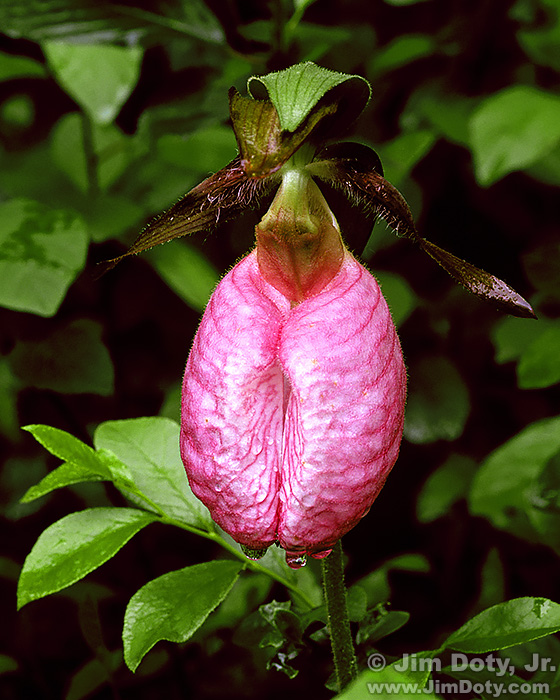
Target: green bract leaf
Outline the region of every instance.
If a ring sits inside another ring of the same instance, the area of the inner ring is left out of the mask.
[[[524,597],[504,602],[485,610],[470,620],[445,641],[444,647],[471,653],[480,653],[507,648],[552,634],[560,630],[560,605],[545,598]]]
[[[208,616],[225,598],[233,586],[244,564],[232,561],[213,561],[192,566],[166,574],[148,583],[135,594],[129,602],[125,615],[123,632],[124,653],[126,664],[134,672],[144,656],[158,641],[163,640],[179,643],[187,641],[204,622]]]
[[[103,125],[113,121],[130,95],[138,80],[142,58],[142,50],[137,47],[126,47],[104,44],[95,44],[91,45],[54,42],[44,42],[43,48],[49,64],[57,80],[69,95],[74,99],[93,121]]]
[[[490,185],[512,171],[525,168],[535,163],[560,141],[560,97],[528,86],[517,85],[506,89],[485,99],[472,115],[470,122],[470,140],[472,148],[477,179],[484,186]]]
[[[210,296],[219,280],[219,273],[200,251],[187,243],[175,241],[168,245],[155,248],[148,254],[147,258],[170,287],[192,308],[199,312],[203,312]]]
[[[404,433],[407,439],[411,442],[419,444],[433,442],[440,439],[453,440],[462,434],[470,409],[470,402],[467,388],[455,367],[448,359],[442,356],[425,358],[411,370],[410,394],[406,413]]]
[[[268,97],[277,110],[281,129],[285,131],[294,132],[301,126],[325,95],[335,87],[344,84],[348,104],[344,105],[353,119],[359,115],[369,101],[371,90],[369,83],[361,76],[340,73],[323,68],[311,62],[297,64],[280,72],[274,72],[264,76],[254,76],[249,78],[247,86],[250,94],[257,99]]]
[[[213,524],[207,510],[190,489],[179,451],[179,426],[175,421],[161,417],[152,417],[104,422],[95,430],[94,443],[97,449],[102,448],[112,453],[129,468],[138,489],[147,496],[169,516],[183,522],[207,529]],[[133,501],[144,507],[150,508],[142,499],[125,493]]]
[[[53,210],[32,200],[16,199],[0,204],[0,288],[0,304],[12,309],[34,313],[44,316],[51,316],[55,314],[68,288],[84,264],[88,242],[85,225],[78,215],[69,211]]]
[[[469,506],[472,514],[487,517],[496,527],[511,530],[522,536],[530,536],[529,525],[525,519],[521,519],[527,506],[524,495],[525,490],[539,477],[548,462],[560,449],[560,417],[555,417],[531,424],[513,438],[498,448],[485,459],[474,478],[469,498]]]
[[[107,396],[112,394],[114,389],[114,372],[112,362],[108,351],[101,339],[102,327],[89,319],[80,319],[57,330],[44,340],[37,342],[19,342],[8,358],[14,373],[25,385],[43,389],[51,389],[62,393],[73,394],[91,393]]]
[[[53,524],[42,533],[25,561],[18,584],[18,609],[31,601],[51,594],[69,586],[82,578],[108,560],[117,552],[141,529],[155,520],[155,516],[145,512],[129,508],[92,508],[65,517]]]

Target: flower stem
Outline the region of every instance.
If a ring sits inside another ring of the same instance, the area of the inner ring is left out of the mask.
[[[344,581],[342,550],[340,539],[334,547],[330,555],[322,560],[323,585],[335,670],[339,693],[357,676],[357,663],[352,640],[346,602],[346,592]]]

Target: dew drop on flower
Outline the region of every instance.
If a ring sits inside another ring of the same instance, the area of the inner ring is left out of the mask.
[[[294,553],[286,552],[286,562],[290,568],[294,569],[298,569],[304,567],[307,562],[307,556],[304,554],[298,554]]]

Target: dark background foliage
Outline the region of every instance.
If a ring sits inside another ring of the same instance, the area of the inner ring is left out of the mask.
[[[373,100],[348,136],[377,148],[389,179],[405,194],[424,237],[506,280],[534,304],[539,322],[509,319],[460,288],[418,249],[377,224],[370,239],[370,221],[334,197],[333,204],[349,247],[378,274],[397,318],[411,382],[406,434],[397,465],[367,518],[344,539],[349,585],[398,555],[417,555],[390,575],[390,605],[411,614],[408,624],[378,644],[382,652],[395,655],[438,646],[444,636],[481,608],[516,596],[533,595],[558,599],[558,464],[547,464],[546,501],[550,519],[536,527],[529,491],[543,488],[542,468],[529,484],[523,474],[536,474],[530,462],[504,468],[505,484],[518,485],[518,503],[491,504],[480,516],[470,487],[479,466],[492,451],[533,423],[557,413],[559,372],[558,187],[560,180],[560,15],[552,0],[478,0],[452,3],[441,0],[270,2],[71,3],[58,1],[13,3],[0,1],[0,264],[0,444],[3,456],[0,579],[3,625],[0,637],[2,698],[19,698],[94,698],[282,698],[288,693],[328,698],[329,645],[312,640],[296,660],[296,679],[266,668],[260,650],[243,646],[237,618],[217,629],[202,630],[186,645],[159,644],[133,677],[120,659],[122,617],[128,598],[151,577],[221,555],[202,539],[156,525],[141,532],[115,559],[69,590],[15,612],[15,588],[19,569],[40,532],[56,519],[83,507],[124,503],[116,491],[98,484],[72,487],[29,505],[17,504],[25,490],[56,465],[18,426],[46,422],[90,442],[93,428],[105,420],[162,414],[178,419],[178,389],[185,361],[205,300],[217,278],[252,246],[255,212],[202,236],[122,262],[115,270],[95,280],[95,263],[122,253],[146,221],[236,154],[228,125],[227,90],[233,84],[243,93],[247,77],[309,59],[336,70],[364,75],[373,85]],[[89,104],[97,76],[85,70],[67,79],[54,39],[75,46],[140,46],[122,94]],[[39,257],[26,228],[20,228],[22,251],[11,240],[11,222],[21,216],[32,227],[61,226],[87,247],[87,260],[62,238],[55,254],[71,268],[66,286],[50,277],[36,296],[32,270],[11,265]],[[550,444],[560,443],[558,423],[551,426]],[[113,98],[114,119],[102,111]],[[271,594],[282,601],[286,596],[279,586]]]

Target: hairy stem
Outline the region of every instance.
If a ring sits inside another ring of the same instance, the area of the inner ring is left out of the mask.
[[[340,539],[334,547],[332,553],[322,561],[323,586],[335,669],[339,693],[357,676],[357,663],[352,640],[346,602],[346,590],[344,582],[342,548]]]

